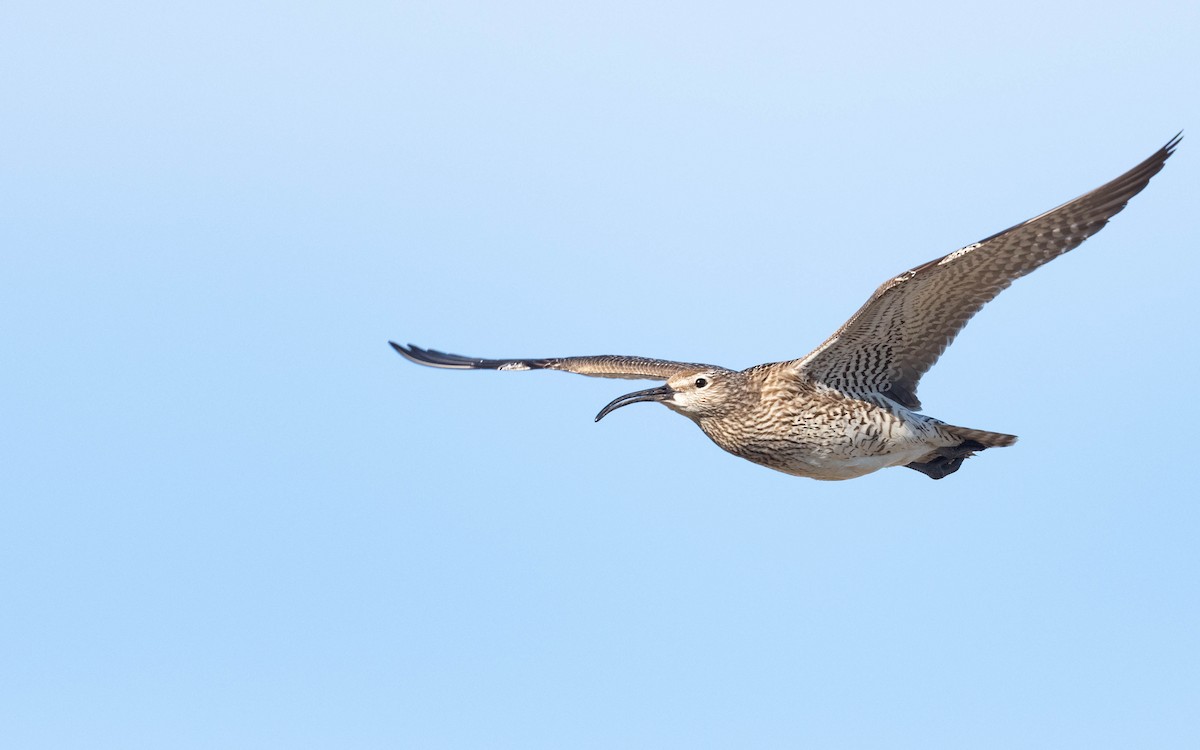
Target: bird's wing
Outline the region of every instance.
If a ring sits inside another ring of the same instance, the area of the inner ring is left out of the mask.
[[[677,373],[690,369],[710,368],[706,365],[628,356],[607,355],[540,359],[480,359],[423,349],[410,344],[406,347],[392,342],[388,342],[400,355],[413,362],[428,366],[449,369],[524,370],[546,369],[562,371],[597,377],[625,379],[667,380]]]
[[[1098,231],[1159,172],[1181,138],[1181,133],[1143,162],[1111,182],[1039,216],[935,260],[912,269],[884,283],[846,323],[816,350],[792,364],[807,375],[840,390],[862,393],[881,393],[910,408],[921,408],[916,395],[917,384],[968,321],[980,309],[1015,280],[1082,243]]]

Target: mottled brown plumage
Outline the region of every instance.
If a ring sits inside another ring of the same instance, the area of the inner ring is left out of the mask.
[[[917,385],[973,314],[1016,279],[1077,246],[1100,229],[1159,172],[1181,138],[1177,136],[1148,159],[1111,182],[1046,213],[888,280],[841,328],[810,354],[795,361],[763,364],[738,372],[710,365],[618,356],[491,360],[471,358],[392,343],[397,352],[415,363],[441,368],[512,370],[551,369],[598,377],[663,380],[665,385],[621,396],[600,411],[597,421],[616,408],[641,401],[657,401],[693,420],[716,444],[733,454],[789,474],[827,480],[852,478],[889,466],[909,466],[937,480],[957,470],[965,458],[985,448],[1013,445],[1016,436],[952,426],[918,413]]]

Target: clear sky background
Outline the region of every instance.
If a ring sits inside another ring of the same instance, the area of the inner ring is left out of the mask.
[[[1197,208],[1200,194],[1200,6],[1196,2],[931,4],[463,3],[16,3],[0,11],[0,734],[20,748],[1013,748],[1195,748],[1200,734],[1200,505],[1197,497]],[[386,345],[388,338],[475,356],[638,354],[740,367],[802,355],[824,339],[886,278],[1060,204],[1132,168],[1182,128],[1187,136],[1165,169],[1099,236],[1015,285],[975,319],[921,386],[927,413],[957,424],[1020,434],[1017,446],[980,455],[943,482],[900,468],[839,484],[791,478],[725,455],[684,418],[641,404],[592,422],[609,399],[644,385],[547,373],[444,372],[407,364]]]

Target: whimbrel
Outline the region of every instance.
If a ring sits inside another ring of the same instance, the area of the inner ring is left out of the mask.
[[[1143,162],[1111,182],[1043,214],[887,280],[847,322],[811,353],[797,360],[764,364],[737,371],[711,365],[612,355],[533,359],[478,359],[389,342],[404,357],[419,364],[448,369],[523,370],[549,369],[598,377],[665,381],[664,385],[619,396],[598,412],[596,422],[619,407],[639,402],[658,402],[694,421],[719,447],[742,458],[788,474],[825,480],[849,479],[892,466],[907,466],[938,480],[958,470],[964,459],[984,449],[1013,445],[1016,436],[955,426],[919,413],[918,382],[974,314],[1015,280],[1076,247],[1100,229],[1161,170],[1181,138],[1181,133]]]

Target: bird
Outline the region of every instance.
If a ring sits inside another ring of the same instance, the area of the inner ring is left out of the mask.
[[[917,385],[974,314],[1018,278],[1073,249],[1105,226],[1163,167],[1183,136],[1181,132],[1135,167],[1102,186],[1042,214],[889,279],[842,326],[814,350],[800,359],[762,364],[739,370],[707,364],[613,355],[512,359],[480,359],[388,341],[398,354],[417,364],[446,369],[515,371],[554,370],[602,378],[662,381],[662,385],[621,395],[605,405],[595,417],[596,423],[619,408],[642,402],[659,403],[693,421],[719,447],[736,456],[787,474],[819,480],[848,480],[890,467],[906,467],[938,480],[958,471],[965,459],[987,449],[1014,445],[1016,435],[956,426],[922,414]]]

